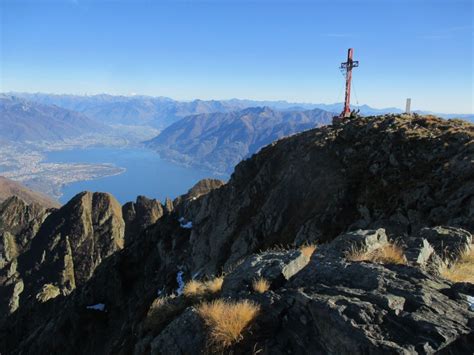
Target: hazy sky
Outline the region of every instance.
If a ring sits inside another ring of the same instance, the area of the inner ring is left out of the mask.
[[[448,0],[298,1],[164,1],[1,0],[0,91],[14,91],[89,94],[97,93],[162,95],[177,99],[216,98],[282,99],[295,102],[331,103],[343,100],[343,78],[337,66],[345,59],[347,47],[353,47],[361,66],[354,71],[355,94],[352,99],[376,107],[403,106],[406,97],[412,97],[414,108],[440,112],[473,113],[473,0]]]

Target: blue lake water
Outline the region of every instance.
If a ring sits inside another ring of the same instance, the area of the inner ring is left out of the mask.
[[[166,197],[174,198],[184,193],[201,179],[210,177],[224,179],[228,177],[214,174],[208,171],[178,165],[161,159],[157,153],[144,148],[97,148],[79,149],[51,152],[47,154],[46,162],[67,163],[111,163],[126,170],[123,174],[101,178],[94,180],[76,182],[63,187],[63,195],[60,199],[61,204],[69,201],[73,196],[82,191],[108,192],[114,195],[121,204],[130,201],[134,201],[138,195],[144,195],[151,198],[157,198],[163,202]]]

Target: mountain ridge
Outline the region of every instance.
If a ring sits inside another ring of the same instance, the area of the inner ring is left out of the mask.
[[[42,290],[39,298],[30,297],[0,325],[0,348],[8,353],[189,353],[214,352],[210,330],[197,313],[200,303],[222,298],[230,302],[252,301],[262,310],[236,342],[224,350],[246,354],[256,349],[265,354],[302,353],[448,353],[466,353],[474,342],[474,308],[467,300],[474,295],[473,284],[446,280],[440,273],[443,262],[456,262],[462,251],[472,248],[474,190],[474,125],[459,120],[449,121],[427,116],[388,115],[353,119],[343,123],[312,129],[277,141],[239,164],[226,184],[211,181],[199,184],[195,189],[200,194],[177,199],[174,204],[166,203],[166,213],[132,237],[130,242],[104,259],[86,281],[67,295]],[[402,244],[406,259],[402,264],[349,259],[350,250],[376,251],[395,242]],[[185,295],[178,293],[183,282],[212,280],[224,272],[220,292],[207,294]],[[72,238],[82,240],[86,235],[80,227],[55,234],[60,242]],[[148,316],[159,299],[167,306],[159,309],[160,320],[150,326]],[[260,277],[268,281],[268,291],[255,292],[251,284]],[[87,211],[99,217],[111,213],[110,203],[92,212],[88,203]],[[56,215],[80,224],[78,214],[64,214],[69,207],[63,207]],[[141,199],[134,211],[150,208],[149,212],[157,211],[157,205]],[[49,215],[40,228],[48,232],[57,218]],[[298,248],[316,242],[316,250],[307,256]],[[18,239],[22,234],[8,224],[3,230]],[[12,297],[22,297],[20,289],[8,284]],[[45,268],[54,255],[46,248]],[[15,281],[18,285],[23,273],[20,266]],[[108,241],[113,234],[103,232],[102,241]],[[49,284],[48,274],[37,282]],[[96,200],[111,199],[99,193]],[[107,223],[107,218],[98,218],[99,223]],[[84,194],[75,198],[83,202]],[[13,266],[15,255],[8,261]]]
[[[38,192],[32,190],[12,180],[6,178],[0,175],[0,203],[12,196],[16,196],[22,199],[29,204],[36,203],[45,207],[59,207],[60,203],[54,200],[48,196]]]
[[[166,128],[155,138],[144,143],[147,147],[156,151],[163,157],[180,163],[207,168],[222,173],[229,173],[239,161],[246,158],[255,153],[261,148],[280,138],[318,126],[329,124],[334,114],[318,109],[303,111],[277,111],[265,106],[263,107],[254,107],[228,113],[216,113],[188,116]]]
[[[190,112],[190,111],[179,113],[167,121],[168,124],[174,122],[178,119],[191,114],[218,112],[227,112],[248,107],[268,106],[276,110],[308,110],[317,108],[339,114],[343,108],[343,102],[330,104],[320,103],[306,103],[290,102],[283,100],[261,100],[239,99],[235,98],[216,100],[203,100],[199,99],[191,100],[176,100],[168,97],[160,96],[138,95],[114,95],[106,94],[84,95],[56,94],[32,93],[6,93],[22,97],[29,98],[33,101],[48,103],[55,103],[59,106],[74,110],[81,112],[95,106],[101,106],[91,103],[97,99],[104,103],[135,101],[139,100],[170,104],[177,106],[189,107],[201,104],[211,108],[216,104],[220,109],[209,110],[206,112]],[[398,114],[403,113],[403,109],[395,107],[381,108],[375,108],[365,104],[353,105],[354,109],[359,109],[361,114],[366,115],[374,115],[392,113]],[[462,114],[436,113],[428,110],[415,110],[414,112],[421,114],[433,114],[445,118],[455,118],[466,119],[472,121],[474,120],[474,113]],[[159,125],[161,129],[165,126]]]
[[[12,96],[0,95],[0,111],[1,115],[0,126],[0,138],[7,140],[26,141],[48,140],[53,141],[59,141],[67,138],[76,137],[82,134],[93,132],[106,132],[106,126],[89,118],[82,114],[53,105],[45,105],[36,103]]]

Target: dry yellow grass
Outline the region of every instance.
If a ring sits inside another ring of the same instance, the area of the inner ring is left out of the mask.
[[[202,281],[192,280],[185,284],[183,291],[183,294],[188,297],[194,297],[201,296],[207,294],[212,294],[216,293],[220,291],[223,283],[224,277],[220,276],[207,281]]]
[[[221,348],[226,348],[241,340],[243,331],[247,328],[256,317],[260,310],[260,306],[248,300],[236,301],[236,302],[219,299],[211,302],[203,303],[198,306],[197,311],[204,322],[209,328],[210,334],[210,341],[212,345]]]
[[[215,277],[215,278],[205,282],[204,285],[208,293],[217,293],[221,290],[224,279],[223,275],[218,277]]]
[[[193,296],[197,296],[202,295],[206,293],[206,290],[203,282],[195,280],[190,280],[190,281],[186,283],[183,290],[183,294],[188,297]]]
[[[302,246],[301,246],[300,250],[303,255],[308,258],[310,258],[316,249],[316,245],[312,244],[307,244]]]
[[[351,249],[346,258],[351,261],[368,261],[376,263],[385,264],[406,264],[406,258],[404,254],[403,249],[399,246],[395,244],[391,243],[379,248],[372,251],[368,252],[363,249]]]
[[[261,278],[254,280],[252,285],[254,291],[259,293],[263,293],[269,290],[270,286],[270,282],[264,278]]]
[[[454,282],[465,282],[474,283],[474,247],[472,247],[464,253],[459,260],[458,260],[450,267],[443,268],[441,271],[441,275],[445,278]]]

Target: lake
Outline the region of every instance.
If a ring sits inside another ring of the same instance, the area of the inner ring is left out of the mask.
[[[135,201],[138,195],[144,195],[151,198],[156,198],[164,202],[166,197],[174,198],[187,192],[195,183],[204,178],[217,178],[225,180],[227,176],[217,175],[205,170],[182,166],[161,159],[157,153],[144,148],[135,147],[115,148],[100,148],[78,149],[48,152],[46,162],[63,163],[111,163],[126,170],[123,174],[101,178],[94,180],[76,182],[65,186],[62,190],[63,195],[60,199],[60,203],[65,203],[78,193],[82,191],[108,192],[115,196],[119,202],[123,204],[129,201]]]

